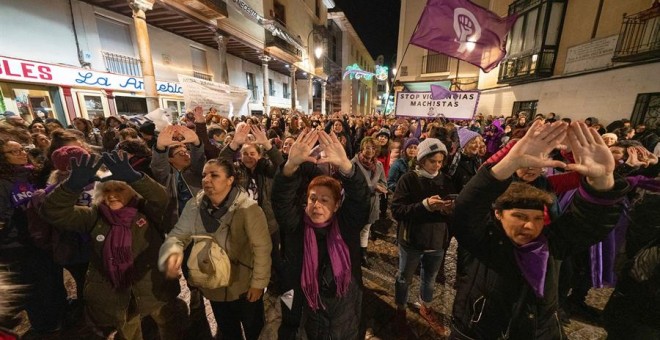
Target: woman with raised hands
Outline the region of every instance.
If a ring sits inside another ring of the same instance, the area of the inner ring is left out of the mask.
[[[72,157],[69,178],[49,194],[41,206],[41,213],[55,228],[89,234],[92,244],[92,250],[84,289],[85,309],[86,317],[97,334],[106,337],[116,331],[115,339],[142,339],[140,322],[142,317],[150,315],[158,326],[161,339],[179,339],[181,321],[173,307],[179,292],[179,282],[166,280],[158,271],[156,265],[164,231],[160,229],[161,223],[168,201],[165,189],[152,179],[134,170],[130,165],[126,154],[115,151],[111,154],[104,153],[101,161],[97,161],[97,156],[84,154],[79,161]],[[74,205],[86,185],[98,180],[97,172],[103,163],[112,174],[102,179],[95,187],[94,203],[90,207]]]
[[[621,202],[629,187],[626,181],[613,178],[614,160],[606,145],[596,131],[588,128],[584,123],[573,122],[569,127],[563,122],[544,124],[537,120],[529,129],[526,134],[498,164],[483,166],[464,188],[456,201],[452,228],[459,245],[466,248],[471,255],[465,262],[466,275],[458,278],[456,296],[453,307],[451,339],[523,338],[528,339],[545,338],[554,339],[563,337],[557,313],[559,269],[564,258],[593,244],[606,236],[615,227],[622,209]],[[517,169],[526,167],[561,167],[579,172],[583,176],[578,191],[571,205],[563,215],[544,228],[544,207],[553,202],[548,193],[523,183],[512,183],[512,176]],[[558,146],[566,136],[575,157],[575,163],[567,165],[562,162],[548,159],[547,154]]]
[[[286,239],[284,256],[290,276],[299,278],[303,299],[303,326],[309,339],[355,339],[364,338],[360,328],[362,303],[362,278],[360,262],[360,231],[367,221],[369,210],[369,195],[363,172],[357,170],[348,158],[344,149],[336,135],[314,130],[300,135],[290,149],[288,160],[274,178],[272,201],[276,217]],[[307,186],[305,173],[312,164],[329,164],[338,169],[334,177],[323,175],[314,177]],[[318,159],[309,155],[318,140],[324,157]],[[302,185],[306,188],[306,203],[304,207],[299,204]]]

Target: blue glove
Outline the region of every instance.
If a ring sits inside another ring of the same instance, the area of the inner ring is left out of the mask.
[[[70,162],[71,171],[68,180],[62,185],[74,192],[78,192],[81,191],[89,184],[99,180],[97,172],[103,163],[99,161],[97,163],[97,156],[84,154],[80,157],[80,162],[77,162],[76,158],[71,157]]]
[[[124,152],[118,153],[116,150],[111,153],[103,153],[103,162],[112,174],[111,176],[105,177],[100,181],[107,181],[111,180],[122,181],[128,183],[134,182],[142,178],[142,173],[135,171],[129,163],[129,156]]]

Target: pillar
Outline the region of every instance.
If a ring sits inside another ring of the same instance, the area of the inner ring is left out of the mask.
[[[321,84],[321,113],[322,115],[326,115],[327,114],[326,109],[326,87],[327,83],[326,81],[322,81]]]
[[[262,62],[263,78],[263,86],[264,92],[263,99],[264,115],[269,115],[270,111],[269,104],[270,89],[269,82],[269,67],[268,63],[271,59],[271,56],[263,55],[259,57]]]
[[[103,91],[105,91],[106,97],[108,101],[108,105],[111,117],[112,116],[118,116],[116,103],[115,101],[115,97],[112,90],[107,90],[107,89]]]
[[[147,111],[150,112],[159,108],[154,70],[151,51],[145,12],[152,9],[153,3],[143,0],[129,0],[129,5],[132,9],[140,60],[143,75],[144,87],[147,105]]]
[[[227,48],[228,38],[216,32],[216,40],[218,44],[218,52],[219,58],[218,58],[220,66],[220,71],[218,75],[218,81],[223,84],[228,84],[229,80],[228,79],[227,52]]]
[[[308,101],[308,110],[307,114],[311,115],[312,114],[314,110],[313,99],[313,76],[310,74],[308,74]]]
[[[69,86],[61,86],[65,101],[65,104],[69,120],[69,123],[73,123],[74,118],[76,118],[76,112],[75,107],[74,100],[72,96],[71,87]]]
[[[293,65],[290,66],[291,78],[291,113],[295,112],[296,108],[296,97],[297,93],[296,88],[296,67]]]

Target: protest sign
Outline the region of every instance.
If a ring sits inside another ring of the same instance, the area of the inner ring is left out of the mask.
[[[442,117],[454,119],[472,119],[475,113],[479,97],[479,92],[475,91],[460,91],[452,93],[449,97],[439,100],[434,100],[431,92],[400,92],[397,94],[396,107],[396,116],[424,117],[425,118]]]
[[[246,89],[187,76],[179,75],[179,81],[183,91],[185,106],[191,110],[197,106],[201,106],[205,112],[213,107],[224,117],[243,115],[248,115],[247,103],[250,97],[250,91]]]

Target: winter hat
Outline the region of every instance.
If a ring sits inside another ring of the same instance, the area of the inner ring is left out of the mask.
[[[602,135],[602,138],[607,138],[605,137],[613,138],[615,142],[618,140],[618,136],[616,134],[612,133],[606,133]]]
[[[414,138],[407,138],[405,142],[402,151],[406,152],[405,151],[406,149],[412,145],[419,145],[420,143],[418,139],[413,137]]]
[[[458,130],[458,135],[459,139],[460,147],[463,148],[473,139],[479,136],[480,136],[480,134],[469,129],[465,128],[462,128]]]
[[[54,151],[51,156],[51,160],[55,168],[60,171],[67,171],[69,167],[71,158],[75,158],[78,162],[83,155],[89,155],[88,151],[78,146],[64,146]]]
[[[15,112],[11,111],[8,110],[4,112],[4,116],[7,118],[9,118],[17,116]]]
[[[384,128],[383,128],[377,133],[376,137],[383,135],[385,135],[389,140],[390,136],[390,131],[388,129]]]
[[[155,129],[156,127],[154,123],[152,122],[146,122],[140,126],[138,130],[139,130],[139,132],[144,134],[153,136],[155,133]]]
[[[439,152],[441,152],[445,155],[447,155],[447,149],[445,145],[439,140],[435,138],[427,138],[418,145],[417,161],[419,161],[426,156]]]

